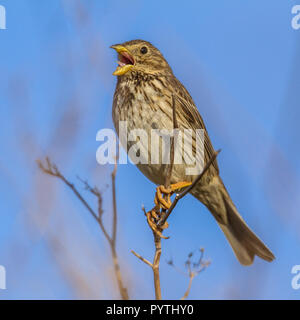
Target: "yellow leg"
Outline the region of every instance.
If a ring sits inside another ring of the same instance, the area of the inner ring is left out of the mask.
[[[177,190],[179,190],[186,187],[190,186],[192,183],[193,182],[189,182],[183,181],[184,182],[179,182],[171,185],[171,189],[172,189],[174,193]]]
[[[167,210],[168,209],[169,209],[171,205],[171,201],[170,196],[173,192],[171,189],[167,189],[163,186],[160,186],[156,188],[156,192],[154,201],[156,206],[161,207]],[[167,199],[165,199],[163,198],[163,194],[165,194],[167,195]]]
[[[160,213],[160,209],[168,210],[171,206],[172,204],[171,199],[171,195],[178,190],[179,190],[188,186],[191,185],[191,182],[182,181],[184,182],[180,182],[173,184],[168,188],[166,188],[162,185],[157,187],[154,201],[155,203],[155,207],[147,213],[145,212],[147,219],[148,224],[155,234],[162,238],[166,239],[169,238],[162,235],[162,231],[167,228],[168,228],[168,224],[166,221],[163,226],[159,226],[158,227],[157,222],[159,219]]]
[[[183,181],[184,182],[179,182],[171,185],[169,188],[166,188],[162,185],[157,187],[156,189],[156,193],[154,201],[156,205],[157,206],[161,207],[166,210],[170,208],[172,203],[170,197],[175,191],[179,190],[188,186],[192,184],[193,183],[189,182]],[[162,194],[167,195],[167,198],[165,199]]]

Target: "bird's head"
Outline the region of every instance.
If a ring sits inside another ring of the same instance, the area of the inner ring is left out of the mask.
[[[138,73],[154,75],[159,74],[166,74],[172,72],[167,62],[164,58],[160,51],[156,48],[150,43],[146,41],[140,40],[133,40],[124,43],[110,46],[117,51],[118,55],[118,66],[113,75],[120,76],[134,72]]]

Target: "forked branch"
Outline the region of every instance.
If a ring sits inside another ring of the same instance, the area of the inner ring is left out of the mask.
[[[110,235],[103,223],[102,217],[103,215],[103,205],[102,207],[103,200],[101,192],[99,191],[97,187],[92,188],[87,181],[80,180],[84,183],[85,189],[92,193],[97,199],[98,204],[97,213],[89,204],[80,193],[73,183],[67,180],[63,174],[59,170],[57,166],[47,157],[44,163],[37,159],[37,163],[42,172],[51,176],[55,177],[59,179],[63,182],[73,191],[75,195],[81,202],[87,210],[96,221],[110,246],[114,267],[115,276],[116,278],[120,295],[123,300],[129,300],[128,292],[124,285],[121,273],[116,250],[116,241],[117,219],[116,192],[115,183],[116,173],[117,167],[115,167],[112,173],[112,182],[113,204],[113,213],[112,230],[112,234]]]

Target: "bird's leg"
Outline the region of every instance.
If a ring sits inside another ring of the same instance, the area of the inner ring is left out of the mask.
[[[167,188],[166,188],[162,185],[161,185],[157,187],[156,190],[154,201],[155,204],[159,209],[162,208],[166,210],[170,208],[171,204],[171,198],[170,198],[174,191],[173,190],[171,187]],[[163,195],[165,195],[165,199],[164,197]]]
[[[184,182],[180,182],[173,184],[171,184],[169,188],[165,188],[165,186],[161,185],[156,188],[156,192],[154,201],[156,206],[158,206],[163,209],[168,210],[171,206],[172,203],[170,198],[173,193],[181,189],[191,185],[191,182],[182,181]],[[162,196],[166,194],[166,199]]]
[[[157,223],[159,221],[161,214],[161,210],[168,210],[172,204],[171,199],[171,195],[177,191],[190,185],[191,185],[191,182],[182,181],[184,182],[177,182],[179,183],[172,184],[167,189],[165,186],[161,185],[156,188],[155,199],[154,198],[155,207],[151,210],[146,213],[147,220],[148,224],[154,233],[160,237],[165,239],[169,238],[162,235],[162,231],[169,227],[168,222],[165,222],[163,226],[158,226]]]
[[[171,184],[171,187],[173,191],[174,192],[186,187],[190,186],[192,183],[193,182],[181,181],[183,182],[174,183],[176,184]]]

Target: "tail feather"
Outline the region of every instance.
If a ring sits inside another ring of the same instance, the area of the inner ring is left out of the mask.
[[[226,198],[225,203],[227,214],[227,218],[228,220],[226,225],[219,223],[220,228],[221,228],[230,244],[237,258],[241,264],[246,265],[251,265],[253,262],[255,254],[256,255],[265,260],[269,262],[275,259],[273,254],[266,246],[252,231],[247,225],[238,212],[234,205],[230,199]]]
[[[274,255],[266,246],[252,231],[247,225],[239,213],[232,201],[220,177],[215,177],[208,186],[203,187],[203,186],[191,193],[198,198],[211,212],[216,219],[232,248],[237,258],[242,265],[252,265],[255,255],[269,262],[275,259]]]

